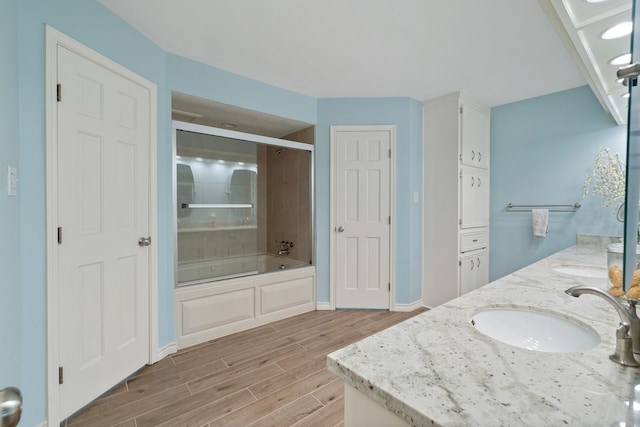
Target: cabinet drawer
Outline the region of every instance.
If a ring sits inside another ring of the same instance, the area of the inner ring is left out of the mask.
[[[488,229],[482,229],[480,230],[465,230],[460,233],[460,252],[463,252],[480,248],[487,247],[488,241]]]

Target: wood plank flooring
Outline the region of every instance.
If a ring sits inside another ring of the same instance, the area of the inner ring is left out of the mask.
[[[130,427],[161,426],[234,426],[312,426],[327,427],[343,425],[343,382],[326,369],[326,355],[331,352],[402,321],[426,310],[420,309],[409,313],[353,310],[335,311],[314,311],[184,349],[150,366],[145,367],[116,388],[61,424],[63,426],[107,426]]]

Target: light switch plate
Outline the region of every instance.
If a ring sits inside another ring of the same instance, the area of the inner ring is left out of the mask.
[[[413,201],[415,204],[419,203],[419,192],[415,191],[417,192],[414,192],[413,197]]]
[[[17,194],[17,168],[13,166],[9,165],[8,167],[8,171],[7,188],[8,196],[16,196]]]

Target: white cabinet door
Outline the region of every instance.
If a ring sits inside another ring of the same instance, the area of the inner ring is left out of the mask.
[[[483,227],[488,226],[489,212],[489,190],[488,173],[486,170],[473,168],[462,168],[460,176],[460,225],[461,229],[476,227]]]
[[[489,168],[490,122],[488,113],[473,104],[464,101],[461,105],[460,133],[461,147],[461,161],[463,165],[485,168]]]
[[[475,197],[474,203],[475,207],[475,222],[476,226],[489,226],[489,175],[487,170],[476,170],[475,174],[476,178],[476,183],[474,195]]]
[[[476,268],[474,255],[463,254],[460,259],[460,295],[462,295],[472,291],[475,289],[474,281],[475,269]]]
[[[473,291],[488,283],[488,251],[484,249],[479,251],[474,251],[467,253],[461,254],[460,261],[460,295]]]
[[[483,251],[476,253],[476,272],[474,280],[474,286],[476,290],[489,282],[489,268],[488,251],[484,249]]]

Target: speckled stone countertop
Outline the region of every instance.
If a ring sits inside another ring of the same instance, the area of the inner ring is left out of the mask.
[[[592,295],[583,295],[576,299],[562,292],[573,285],[590,285],[605,288],[604,279],[585,278],[559,274],[553,270],[559,266],[606,266],[606,248],[583,238],[578,245],[562,251],[456,299],[331,354],[327,358],[328,368],[354,388],[412,425],[469,426],[625,426],[640,425],[640,368],[625,368],[610,361],[608,356],[615,350],[615,331],[620,319],[613,307],[602,299]],[[497,306],[526,307],[561,315],[592,328],[600,335],[601,343],[590,350],[576,353],[546,353],[527,350],[497,342],[474,329],[469,320],[474,313],[484,308]]]

